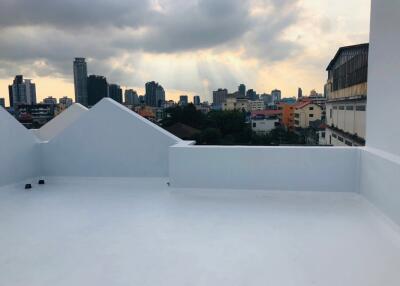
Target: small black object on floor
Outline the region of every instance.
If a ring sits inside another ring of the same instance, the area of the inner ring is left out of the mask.
[[[30,184],[26,184],[25,187],[25,189],[32,189],[32,185]]]
[[[44,185],[45,184],[45,180],[39,180],[38,183],[40,185]]]

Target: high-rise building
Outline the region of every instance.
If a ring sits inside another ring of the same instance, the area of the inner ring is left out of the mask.
[[[59,104],[63,110],[64,109],[67,108],[73,104],[73,102],[72,98],[69,98],[65,96],[59,99]]]
[[[228,90],[226,89],[218,89],[217,91],[213,91],[213,103],[214,107],[222,107],[222,104],[226,101],[228,94]]]
[[[51,97],[46,97],[48,98],[43,99],[43,103],[46,104],[58,105],[57,104],[57,99],[53,97],[49,96]]]
[[[14,80],[12,85],[9,85],[9,94],[10,106],[12,107],[16,107],[21,104],[29,105],[36,104],[36,88],[35,84],[31,82],[32,81],[28,79],[24,79],[22,75],[17,75]]]
[[[302,88],[298,88],[298,97],[297,95],[298,99],[299,99],[303,97],[303,95]]]
[[[200,96],[197,95],[193,97],[193,104],[197,106],[201,104]]]
[[[276,89],[271,92],[272,100],[274,104],[278,103],[281,99],[281,91],[277,89]]]
[[[248,99],[253,101],[254,100],[258,100],[259,98],[256,92],[257,91],[252,90],[254,89],[249,89],[246,94],[246,96]]]
[[[75,58],[74,62],[73,63],[74,79],[75,97],[75,102],[79,103],[85,106],[89,106],[88,89],[88,84],[87,79],[88,81],[87,72],[87,64],[85,60],[85,58]]]
[[[264,93],[264,95],[263,93],[260,97],[260,99],[264,101],[265,106],[268,106],[274,103],[272,101],[272,96],[269,94]]]
[[[244,98],[246,95],[246,85],[242,84],[240,84],[238,88],[239,97],[240,97]]]
[[[5,108],[5,99],[4,98],[0,98],[0,106],[4,108]]]
[[[145,102],[147,106],[158,107],[162,107],[165,101],[165,92],[163,87],[159,84],[153,81],[151,82],[146,83],[145,87],[146,91],[145,98]]]
[[[88,91],[87,89],[88,97],[88,106],[93,106],[99,102],[102,98],[108,97],[108,86],[106,78],[102,76],[94,75],[90,75],[87,79],[87,85]]]
[[[112,98],[113,100],[117,101],[117,102],[122,104],[123,97],[122,94],[122,90],[119,85],[115,84],[109,84],[108,89],[108,97]]]
[[[180,106],[184,106],[188,105],[188,96],[186,95],[181,95],[180,97],[179,104]]]
[[[135,90],[131,89],[127,89],[126,91],[125,89],[125,95],[124,93],[125,101],[125,105],[129,105],[136,106],[140,104],[139,98],[137,92]]]
[[[325,136],[327,144],[338,146],[365,146],[366,126],[367,81],[368,75],[368,60],[369,44],[361,44],[359,45],[349,46],[340,48],[330,63],[327,68],[328,76],[326,87],[327,96],[326,107],[326,119],[327,127]]]

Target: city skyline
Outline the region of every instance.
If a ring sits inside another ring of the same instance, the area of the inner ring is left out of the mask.
[[[12,19],[4,14],[0,23],[2,37],[9,39],[0,43],[0,97],[7,98],[7,87],[16,74],[22,74],[27,78],[32,78],[37,86],[38,101],[48,96],[61,97],[66,96],[74,98],[72,63],[73,59],[80,56],[88,58],[88,74],[102,74],[110,81],[137,90],[139,94],[144,94],[144,83],[154,80],[161,83],[166,91],[166,98],[177,101],[180,95],[200,95],[203,100],[211,101],[212,91],[222,87],[234,92],[241,82],[260,93],[268,92],[276,88],[281,89],[284,97],[297,95],[297,89],[301,86],[306,95],[313,88],[321,92],[326,79],[326,64],[338,47],[364,42],[368,42],[369,16],[369,6],[362,0],[345,1],[326,1],[319,3],[310,0],[298,1],[225,1],[201,1],[197,4],[192,1],[149,1],[113,3],[113,11],[119,15],[114,22],[100,17],[110,3],[106,1],[83,16],[79,14],[71,18],[62,3],[49,3],[49,8],[44,9],[40,4],[32,8],[28,1],[13,1],[0,11],[18,11]],[[47,12],[51,8],[55,15],[51,17],[34,17]],[[64,1],[74,7],[81,7],[77,1]],[[140,16],[130,21],[132,9]],[[148,20],[145,15],[157,15],[157,20]],[[350,8],[342,11],[340,2]],[[181,13],[176,9],[178,4],[184,8]],[[79,27],[81,33],[73,37]],[[204,24],[204,19],[209,19],[208,25]],[[182,25],[183,20],[191,25]],[[25,9],[30,14],[24,15]],[[196,37],[189,37],[193,32]],[[95,45],[88,45],[94,41]]]

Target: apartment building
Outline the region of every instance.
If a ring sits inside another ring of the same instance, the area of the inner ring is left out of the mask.
[[[367,79],[368,73],[368,56],[369,44],[361,44],[359,45],[344,47],[340,48],[335,56],[332,60],[327,68],[328,74],[328,80],[325,89],[327,93],[326,112],[326,121],[327,125],[326,134],[327,143],[336,146],[365,146],[366,126]]]
[[[231,111],[235,110],[244,111],[248,112],[250,109],[249,104],[249,100],[244,98],[242,98],[228,97],[222,104],[222,110],[227,111]]]
[[[310,127],[310,123],[319,120],[319,122],[322,118],[323,108],[320,106],[316,104],[309,102],[301,102],[295,105],[294,118],[294,124],[295,128],[306,128]]]

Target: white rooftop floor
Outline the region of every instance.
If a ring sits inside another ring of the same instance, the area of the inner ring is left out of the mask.
[[[400,235],[397,229],[360,196],[348,193],[310,193],[246,191],[234,190],[176,190],[167,187],[164,179],[125,180],[121,179],[59,179],[40,187],[36,185],[31,192],[25,191],[21,186],[0,188],[0,285],[14,286],[55,285],[221,285],[334,285],[363,285],[400,285]]]

